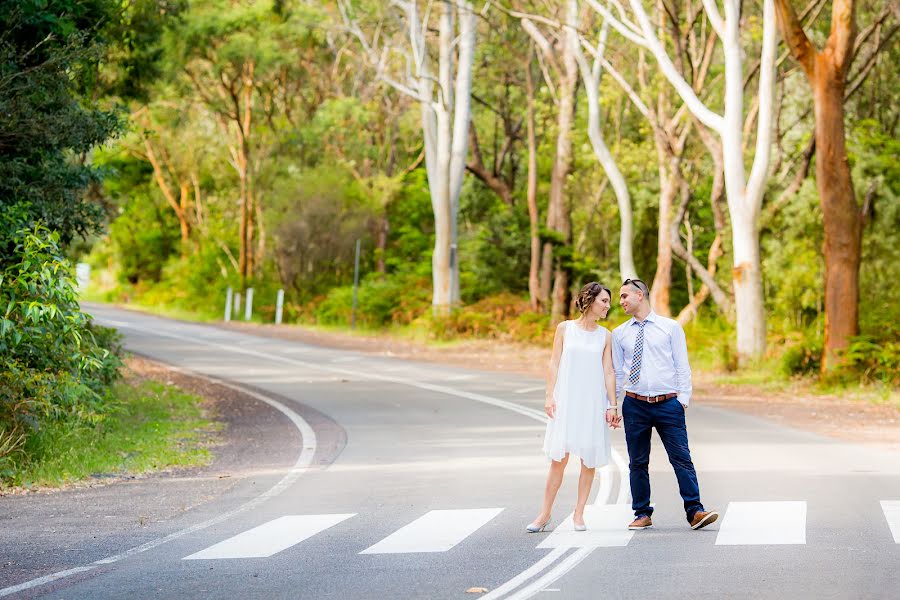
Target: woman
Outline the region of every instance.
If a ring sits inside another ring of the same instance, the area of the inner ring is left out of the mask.
[[[576,301],[576,307],[581,313],[580,318],[560,323],[556,330],[549,368],[545,407],[549,419],[543,449],[551,462],[546,484],[542,511],[526,529],[532,533],[544,531],[549,525],[552,507],[559,489],[570,453],[579,457],[581,462],[577,501],[573,517],[574,530],[585,531],[584,509],[589,496],[596,468],[608,464],[610,457],[610,443],[607,425],[617,429],[620,423],[615,393],[615,381],[608,330],[595,322],[606,317],[611,307],[611,291],[595,281],[583,287]]]

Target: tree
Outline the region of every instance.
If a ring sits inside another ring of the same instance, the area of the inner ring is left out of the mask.
[[[355,19],[346,0],[338,0],[344,24],[358,39],[378,78],[387,84],[417,100],[421,109],[426,168],[435,222],[435,247],[432,255],[433,307],[436,314],[447,314],[459,301],[459,263],[457,255],[457,217],[463,177],[465,172],[471,107],[470,100],[476,33],[476,17],[470,1],[453,3],[443,0],[438,18],[437,73],[435,77],[427,36],[429,29],[430,10],[421,17],[417,0],[392,0],[392,6],[400,9],[406,30],[405,41],[392,46],[390,41],[378,49],[371,44]],[[399,53],[405,63],[407,82],[401,82],[389,72],[389,58],[392,53]],[[387,36],[378,26],[380,37]]]
[[[574,28],[553,29],[550,37],[540,30],[530,15],[520,11],[510,13],[520,18],[523,29],[535,42],[546,82],[554,96],[557,109],[557,126],[555,151],[551,176],[546,221],[546,231],[548,239],[544,242],[539,277],[539,285],[541,304],[550,306],[551,321],[556,322],[568,315],[570,300],[570,287],[569,267],[563,261],[563,248],[571,245],[572,237],[570,208],[567,201],[566,186],[573,162],[572,137],[575,119],[575,107],[579,75],[576,52],[579,42],[578,35]],[[567,21],[578,21],[577,15],[569,15]],[[567,6],[565,11],[570,11],[573,7]]]
[[[790,0],[774,0],[779,27],[792,55],[801,66],[812,88],[815,120],[816,180],[824,225],[825,289],[825,337],[822,370],[826,371],[847,361],[844,351],[848,348],[851,338],[859,333],[859,275],[864,214],[856,202],[845,138],[844,111],[847,76],[854,54],[856,31],[854,0],[832,0],[831,30],[823,49],[817,52],[805,33]]]
[[[0,128],[0,206],[4,212],[16,204],[25,208],[21,218],[31,222],[42,221],[45,226],[58,233],[63,244],[67,244],[77,235],[85,236],[97,230],[104,216],[100,206],[85,196],[86,189],[99,180],[99,172],[86,159],[89,151],[121,132],[122,122],[116,111],[92,107],[80,101],[86,85],[96,74],[96,61],[106,50],[95,23],[115,18],[114,5],[101,0],[86,2],[25,3],[12,1],[0,1],[0,112],[3,116]],[[6,235],[0,242],[0,260],[13,259],[14,250]]]
[[[608,31],[608,24],[604,22],[595,54],[593,65],[589,65],[579,42],[575,49],[577,59],[588,102],[588,134],[595,156],[602,167],[614,191],[618,204],[620,223],[619,250],[619,273],[622,280],[638,277],[633,256],[633,223],[631,199],[625,179],[608,148],[603,135],[601,124],[599,89]],[[570,0],[569,15],[576,14],[575,0]],[[577,28],[577,23],[570,22],[567,26]]]
[[[743,362],[761,357],[765,348],[766,334],[759,242],[759,215],[769,168],[774,110],[774,85],[776,30],[773,0],[763,0],[763,26],[758,88],[757,131],[751,171],[748,178],[744,164],[744,92],[743,49],[740,38],[741,0],[724,0],[725,14],[723,19],[714,0],[704,0],[703,5],[711,26],[722,41],[725,75],[725,86],[722,101],[725,110],[720,115],[708,107],[680,73],[657,34],[641,0],[629,0],[633,22],[627,18],[621,6],[613,0],[619,16],[596,0],[587,1],[621,35],[651,52],[665,77],[700,123],[716,133],[721,140],[726,196],[731,219],[733,258],[733,282],[735,299],[738,357]]]

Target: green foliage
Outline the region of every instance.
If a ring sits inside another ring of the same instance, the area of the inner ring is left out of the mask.
[[[201,408],[199,398],[158,382],[146,381],[141,383],[121,382],[105,393],[106,412],[102,422],[94,424],[73,420],[57,420],[48,422],[30,437],[21,452],[8,457],[5,470],[0,473],[0,486],[56,486],[90,477],[105,477],[128,473],[142,473],[177,466],[207,465],[212,457],[207,447],[212,434],[219,429],[218,424],[210,421]]]
[[[783,374],[788,376],[805,375],[815,375],[820,371],[823,346],[823,340],[811,336],[802,338],[796,343],[790,344],[781,356],[781,366]]]
[[[879,381],[894,387],[900,386],[900,341],[900,331],[892,323],[886,335],[877,337],[873,336],[858,336],[851,344],[848,350],[848,355],[854,372],[860,374],[865,382]]]
[[[105,409],[104,393],[117,377],[120,363],[118,335],[111,330],[97,326],[79,309],[69,265],[59,248],[59,235],[39,226],[32,230],[21,230],[14,239],[18,263],[7,265],[0,274],[0,358],[0,472],[9,469],[9,456],[18,450],[48,422],[71,421],[94,424],[103,420]]]
[[[431,304],[430,279],[424,279],[415,275],[396,274],[383,277],[373,273],[361,283],[358,295],[357,321],[361,326],[369,328],[382,328],[408,324],[427,311]],[[345,326],[351,322],[353,286],[343,286],[330,289],[326,296],[314,305],[312,316],[317,324]]]
[[[30,224],[40,221],[59,234],[62,241],[67,244],[75,235],[86,235],[96,229],[102,218],[101,208],[83,197],[86,189],[100,179],[98,170],[82,159],[91,149],[116,135],[122,124],[115,111],[85,106],[80,100],[80,91],[92,77],[103,48],[97,26],[110,18],[115,4],[107,0],[28,2],[5,0],[0,3],[0,112],[3,116],[3,132],[0,138],[0,211],[15,205],[25,208]],[[0,240],[0,262],[13,261],[7,238]]]
[[[531,311],[527,300],[518,295],[507,293],[503,293],[487,297],[471,305],[455,310],[448,316],[430,316],[425,318],[430,334],[434,339],[447,340],[471,337],[546,345],[552,342],[553,332],[549,316]]]

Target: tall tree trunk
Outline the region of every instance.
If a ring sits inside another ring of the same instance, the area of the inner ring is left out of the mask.
[[[770,163],[773,114],[775,53],[776,48],[774,0],[763,0],[763,24],[759,79],[759,104],[756,141],[751,171],[748,177],[745,171],[743,151],[743,50],[740,42],[741,0],[724,0],[724,18],[719,14],[717,2],[703,2],[711,25],[723,43],[725,81],[724,112],[721,116],[708,108],[677,69],[657,35],[641,0],[628,0],[642,35],[638,41],[652,52],[665,76],[697,119],[721,136],[724,160],[725,188],[731,220],[734,251],[733,279],[737,327],[737,355],[742,364],[760,358],[764,352],[766,343],[758,232],[759,212]],[[627,37],[637,35],[619,22],[616,28]],[[616,19],[607,10],[603,18]]]
[[[414,1],[399,1],[392,3],[404,11],[408,47],[404,53],[408,56],[407,83],[402,83],[385,72],[384,56],[392,49],[383,46],[384,54],[376,49],[379,40],[369,44],[357,23],[351,18],[352,8],[347,0],[338,0],[337,4],[343,20],[351,32],[359,38],[371,64],[376,67],[380,79],[400,92],[416,99],[420,105],[426,169],[435,222],[435,245],[432,260],[433,295],[432,304],[435,314],[447,314],[459,300],[459,262],[456,251],[458,200],[465,172],[471,107],[471,88],[476,38],[476,16],[469,0],[440,3],[437,78],[431,71],[431,60],[426,39],[430,9],[420,20],[418,3]]]
[[[588,106],[588,135],[594,153],[614,191],[618,204],[620,223],[619,250],[619,268],[621,280],[637,277],[633,256],[633,220],[630,194],[623,175],[605,142],[601,125],[599,90],[602,71],[601,60],[604,55],[608,30],[608,23],[604,22],[592,68],[578,45],[575,49],[577,61],[585,89]]]
[[[571,233],[570,210],[567,201],[565,189],[572,162],[572,130],[574,122],[576,93],[579,74],[575,55],[577,46],[580,42],[576,31],[570,27],[565,29],[562,57],[563,70],[558,90],[560,98],[556,151],[552,173],[549,203],[552,208],[549,212],[556,214],[552,226],[548,220],[548,226],[561,235],[562,242],[567,245],[571,245]],[[551,306],[551,322],[557,322],[564,319],[569,314],[569,269],[555,258]],[[570,14],[568,19],[573,20],[578,17]],[[573,10],[570,4],[569,11]]]
[[[858,334],[859,271],[861,259],[862,217],[855,196],[845,142],[844,107],[846,76],[852,59],[856,33],[854,0],[832,0],[831,32],[823,50],[816,51],[804,32],[789,0],[776,0],[776,9],[781,32],[792,54],[804,69],[813,91],[815,121],[816,179],[824,225],[825,285],[825,342],[822,370],[827,371],[846,362],[846,351],[852,337]]]
[[[651,304],[654,312],[665,317],[671,317],[670,300],[670,293],[672,277],[672,225],[674,200],[680,189],[680,158],[667,156],[666,152],[657,140],[658,153],[660,188],[658,218],[657,266],[651,287]]]
[[[526,193],[530,227],[530,262],[528,284],[530,305],[533,311],[539,311],[543,309],[539,281],[539,274],[541,251],[539,232],[537,197],[537,159],[536,122],[534,104],[534,85],[531,70],[531,52],[529,52],[529,61],[525,69],[526,87],[526,113],[528,160],[527,175],[527,189]]]
[[[859,272],[861,260],[862,216],[856,202],[845,143],[844,116],[844,74],[835,66],[829,55],[821,52],[816,58],[816,78],[813,82],[815,109],[815,130],[817,150],[816,165],[816,177],[824,223],[825,289],[825,355],[822,364],[823,372],[847,361],[843,355],[852,337],[858,335]]]

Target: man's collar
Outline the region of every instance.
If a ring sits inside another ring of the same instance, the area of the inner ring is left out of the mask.
[[[643,321],[648,322],[655,322],[656,318],[656,314],[651,310],[648,314]],[[631,324],[640,324],[641,321],[639,321],[633,316],[631,320]]]

